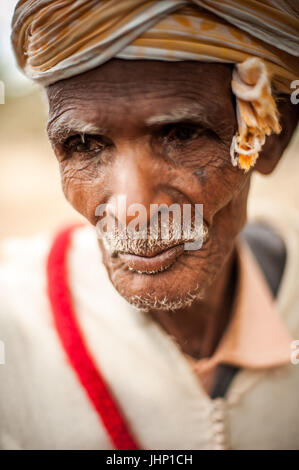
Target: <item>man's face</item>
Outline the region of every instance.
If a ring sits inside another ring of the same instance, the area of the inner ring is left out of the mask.
[[[99,221],[95,211],[99,205],[108,203],[119,196],[125,196],[127,207],[138,202],[146,208],[149,222],[151,204],[165,205],[203,204],[203,218],[210,234],[200,250],[181,250],[154,242],[149,250],[143,251],[143,244],[125,244],[123,250],[111,253],[103,241],[99,241],[104,263],[114,287],[128,300],[141,308],[180,308],[205,295],[205,291],[217,277],[233,249],[235,238],[244,225],[246,218],[246,207],[250,176],[232,166],[230,158],[230,144],[236,129],[235,107],[231,91],[231,66],[190,62],[127,61],[113,60],[103,66],[78,76],[57,83],[47,88],[50,110],[48,132],[59,163],[64,193],[71,204],[94,225]],[[126,226],[132,219],[132,215],[120,213],[116,208],[108,215]]]

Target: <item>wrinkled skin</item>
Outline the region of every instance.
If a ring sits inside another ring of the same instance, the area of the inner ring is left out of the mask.
[[[245,173],[231,164],[229,151],[232,138],[236,130],[235,105],[231,90],[232,67],[228,65],[187,62],[172,63],[149,61],[130,61],[112,60],[103,66],[78,76],[56,83],[47,89],[50,110],[48,133],[60,166],[63,191],[69,202],[95,226],[98,219],[95,215],[96,207],[121,194],[127,195],[127,204],[142,203],[147,209],[151,203],[162,204],[203,203],[204,217],[209,229],[209,239],[200,250],[184,252],[170,268],[162,272],[150,275],[130,271],[118,258],[111,258],[100,241],[104,263],[114,287],[127,299],[152,297],[161,302],[165,297],[170,303],[196,292],[201,295],[190,305],[183,306],[175,315],[161,309],[152,309],[152,314],[165,329],[175,336],[185,351],[199,358],[213,353],[229,317],[235,280],[233,276],[235,239],[246,223],[246,210],[251,172]],[[272,151],[267,154],[266,148],[257,165],[261,172],[268,173],[273,169],[290,138],[298,118],[288,112],[286,130],[282,137],[275,137],[267,144]],[[79,139],[77,127],[70,125],[82,120],[91,126],[86,133],[101,137],[88,137],[84,144]],[[153,123],[156,117],[164,114],[181,117],[178,123]],[[64,118],[71,123],[66,130],[59,124]],[[191,108],[191,118],[186,117]],[[113,213],[117,219],[121,214]],[[124,222],[131,221],[128,216]]]

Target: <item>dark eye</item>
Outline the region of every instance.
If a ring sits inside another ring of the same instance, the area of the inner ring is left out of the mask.
[[[78,135],[71,136],[64,142],[63,146],[65,151],[69,154],[77,153],[84,154],[91,156],[95,155],[102,151],[109,144],[107,140],[103,138],[103,136],[98,135],[80,134],[76,134]]]
[[[167,138],[168,141],[173,141],[186,142],[195,139],[205,132],[205,128],[201,127],[200,125],[184,124],[179,124],[171,125],[171,124],[164,127],[162,131],[162,137]]]

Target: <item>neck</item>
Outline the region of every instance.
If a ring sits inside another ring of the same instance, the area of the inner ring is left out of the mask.
[[[207,291],[204,299],[193,303],[190,307],[180,309],[173,312],[157,310],[150,312],[153,318],[165,329],[167,333],[174,337],[184,352],[198,359],[205,357],[210,357],[214,352],[222,336],[224,330],[229,321],[232,308],[236,279],[236,253],[234,251],[226,262],[217,278],[211,285]]]

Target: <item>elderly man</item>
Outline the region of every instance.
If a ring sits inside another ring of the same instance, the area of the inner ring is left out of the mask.
[[[275,207],[261,208],[258,221],[245,227],[247,200],[252,172],[270,173],[278,163],[298,123],[298,108],[290,101],[291,84],[299,75],[299,3],[282,1],[121,0],[19,0],[14,16],[12,39],[18,63],[26,74],[45,88],[49,103],[48,134],[59,164],[65,197],[90,222],[87,226],[67,227],[53,239],[38,237],[7,246],[0,273],[0,330],[6,353],[6,363],[0,367],[0,448],[43,449],[299,449],[299,410],[298,406],[299,368],[292,360],[291,342],[299,337],[299,233],[298,216]],[[149,230],[153,207],[167,207],[191,205],[203,204],[203,246],[189,247],[198,236],[163,239],[160,225],[156,238]],[[146,229],[146,239],[104,234],[98,238],[95,229],[100,219],[98,208],[106,205],[105,217],[127,228],[136,215],[111,202],[125,197],[127,206],[146,208],[137,223]]]

